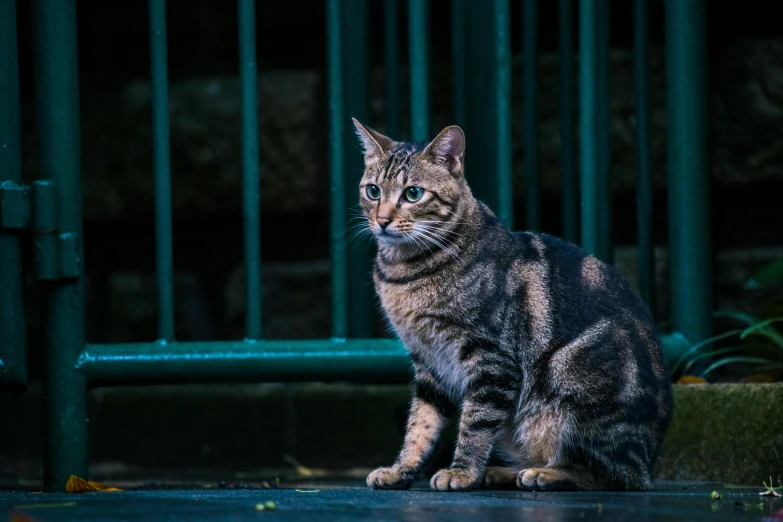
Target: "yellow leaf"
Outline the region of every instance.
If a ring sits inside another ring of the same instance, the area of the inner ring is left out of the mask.
[[[44,508],[48,508],[71,507],[76,506],[76,502],[65,502],[61,503],[42,503],[34,504],[18,505],[13,507],[13,509],[24,510]]]
[[[87,481],[74,475],[71,475],[66,484],[66,492],[76,494],[88,492],[113,492],[124,491],[121,489],[107,486],[99,482],[91,481]]]
[[[677,384],[705,384],[708,382],[703,378],[694,376],[686,375],[678,379]]]

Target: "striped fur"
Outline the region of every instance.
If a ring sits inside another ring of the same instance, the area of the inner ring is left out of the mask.
[[[415,370],[414,390],[402,451],[393,466],[376,470],[366,480],[373,488],[408,488],[431,458],[442,429],[450,419],[458,417],[458,434],[451,466],[432,475],[431,488],[438,490],[463,490],[481,487],[516,487],[527,490],[644,490],[651,487],[652,472],[672,411],[670,384],[662,362],[659,338],[648,310],[618,271],[571,244],[546,234],[508,231],[485,205],[475,199],[463,175],[464,135],[458,127],[447,127],[429,145],[398,143],[355,122],[358,134],[364,146],[366,168],[360,187],[360,205],[379,246],[373,279],[384,310],[393,329],[409,350]],[[405,189],[412,186],[424,188],[424,197],[413,203],[404,199]],[[374,201],[367,196],[368,184],[379,186],[382,196]],[[391,222],[384,231],[378,224],[378,215]],[[503,465],[487,468],[491,458]]]

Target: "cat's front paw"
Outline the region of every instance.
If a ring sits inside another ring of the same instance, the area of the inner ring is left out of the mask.
[[[470,470],[455,468],[447,468],[437,472],[432,478],[430,482],[431,488],[438,491],[460,491],[474,489],[481,483],[482,477],[481,475]]]
[[[409,489],[414,481],[414,476],[403,472],[399,467],[394,466],[392,467],[385,467],[379,468],[370,473],[367,478],[367,485],[374,489]]]

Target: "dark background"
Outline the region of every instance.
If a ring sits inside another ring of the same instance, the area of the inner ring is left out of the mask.
[[[137,148],[151,136],[148,107],[139,112],[144,118],[122,120],[128,85],[145,85],[149,76],[148,10],[144,1],[78,0],[79,63],[82,104],[86,263],[88,274],[88,337],[91,342],[141,341],[155,339],[154,234],[151,192],[133,188],[152,185],[152,147]],[[757,0],[741,3],[707,2],[713,149],[712,221],[716,260],[716,304],[753,305],[736,291],[736,283],[766,259],[778,256],[783,244],[779,198],[783,187],[783,149],[777,149],[783,113],[783,85],[763,79],[783,74],[782,3],[772,0]],[[301,157],[278,160],[296,173],[296,160],[311,167],[313,183],[281,188],[289,203],[264,205],[262,214],[265,299],[265,335],[270,338],[328,337],[328,194],[326,190],[325,29],[324,2],[292,0],[257,3],[257,49],[260,81],[273,81],[279,72],[312,72],[317,103],[301,137],[314,147],[288,147]],[[177,325],[180,340],[241,338],[242,332],[241,305],[229,302],[241,285],[241,196],[239,178],[223,176],[220,161],[199,163],[189,151],[195,144],[178,141],[173,127],[174,219]],[[236,81],[238,57],[236,4],[232,1],[172,0],[168,2],[169,77],[173,93],[181,85],[186,100],[188,81]],[[31,18],[28,1],[18,1],[25,176],[35,177]],[[449,1],[432,0],[430,22],[435,111],[449,106],[447,86],[442,100],[438,85],[447,85],[450,55]],[[625,184],[615,189],[614,234],[617,245],[632,247],[636,240],[634,188]],[[628,57],[632,47],[633,1],[611,1],[611,47]],[[540,1],[540,50],[543,61],[558,51],[558,1]],[[371,1],[368,42],[372,67],[383,67],[383,2]],[[655,195],[655,243],[665,248],[667,237],[665,171],[658,167]],[[33,378],[38,375],[41,304],[32,282],[28,310]],[[559,192],[543,185],[544,231],[560,234]],[[230,140],[234,157],[239,155],[239,141],[226,138],[224,124],[192,112],[193,125],[204,125],[203,140]],[[665,35],[663,2],[653,0],[650,7],[650,33],[654,52],[661,53]],[[517,60],[521,52],[521,2],[512,1],[512,53]],[[665,253],[658,274],[662,306],[657,316],[664,324],[667,317]],[[769,89],[764,95],[771,106],[751,112],[746,93]],[[400,1],[400,60],[406,62],[405,1]],[[653,154],[665,166],[665,136],[658,132]],[[614,160],[634,164],[628,149],[616,144]],[[514,101],[515,145],[520,139],[521,105]],[[286,110],[296,113],[296,103],[283,100],[275,110],[282,121]],[[524,213],[522,196],[514,195],[518,228]],[[542,105],[556,106],[557,98],[542,87]],[[620,135],[623,120],[633,116],[613,107]],[[653,69],[653,84],[664,86],[661,64]],[[722,175],[725,154],[732,160],[732,175]],[[125,158],[136,157],[142,170],[130,170]],[[514,96],[518,98],[522,82],[515,68]],[[261,95],[262,142],[267,108]],[[272,164],[267,177],[288,176]],[[373,82],[376,100],[382,93],[382,80]],[[261,157],[277,146],[274,141],[262,146]],[[114,183],[125,183],[129,189],[110,192]],[[100,139],[105,135],[114,136],[109,148]],[[515,150],[515,168],[518,172],[522,156]],[[555,147],[543,134],[542,148]],[[578,20],[574,20],[574,43],[578,42]],[[116,211],[109,210],[112,199],[120,198]],[[211,194],[211,176],[220,187]],[[194,101],[194,111],[208,110]],[[311,202],[297,207],[297,197]]]

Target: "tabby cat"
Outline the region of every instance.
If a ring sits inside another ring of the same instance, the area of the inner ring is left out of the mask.
[[[671,387],[662,360],[659,338],[648,309],[617,270],[570,243],[545,234],[508,231],[487,206],[474,198],[463,174],[465,137],[459,126],[446,127],[430,144],[397,142],[353,120],[365,154],[365,171],[360,184],[361,209],[379,246],[374,271],[375,287],[388,320],[409,352],[415,369],[414,390],[403,446],[394,466],[376,469],[366,478],[369,487],[381,489],[409,488],[422,470],[448,420],[459,414],[458,434],[451,466],[433,474],[429,485],[437,491],[516,487],[526,490],[645,490],[651,487],[652,472],[672,411]],[[489,467],[490,456],[503,465]]]

